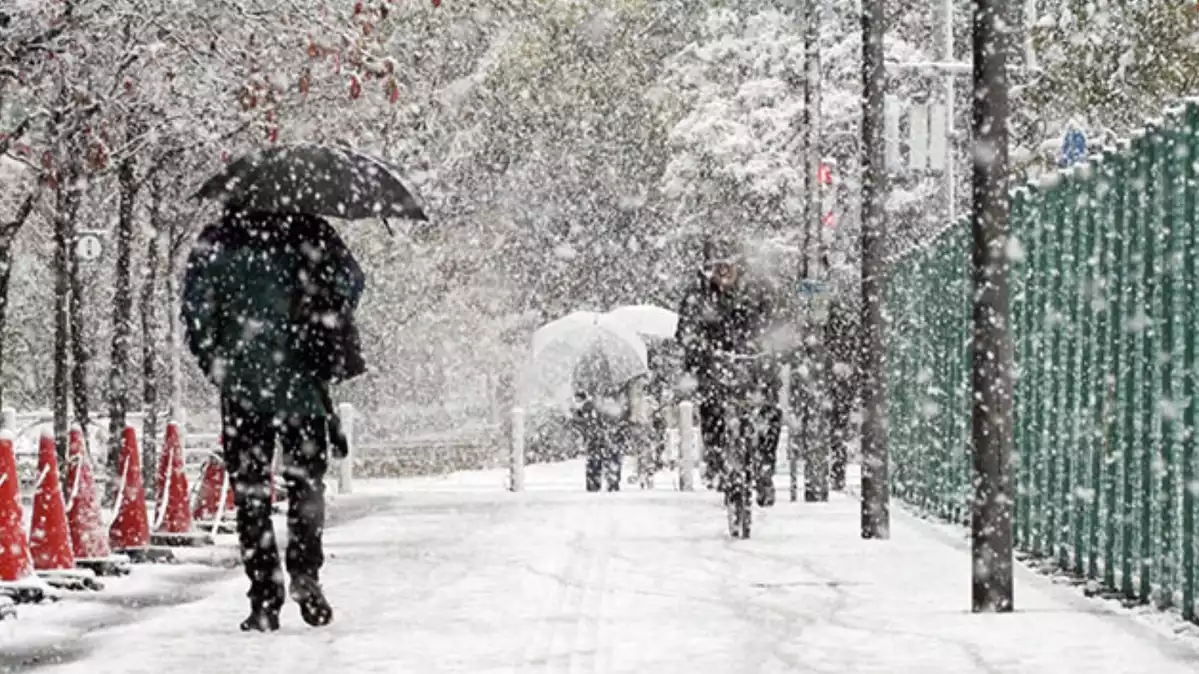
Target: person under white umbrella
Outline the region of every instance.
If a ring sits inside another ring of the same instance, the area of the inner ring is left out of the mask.
[[[620,471],[629,413],[627,390],[629,383],[648,374],[646,346],[638,335],[610,317],[592,312],[578,311],[547,324],[533,334],[532,373],[540,390],[549,392],[556,397],[565,391],[569,391],[571,411],[587,449],[586,483],[588,491],[598,491],[605,477],[610,490],[619,489]]]

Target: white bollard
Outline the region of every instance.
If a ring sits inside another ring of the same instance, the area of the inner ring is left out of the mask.
[[[351,403],[339,403],[338,408],[338,414],[341,424],[341,429],[345,437],[347,445],[347,454],[340,462],[338,474],[338,494],[352,494],[353,463],[355,456],[354,417],[354,409]]]
[[[788,449],[790,442],[788,425],[784,423],[780,430],[778,444],[776,451],[776,459],[774,469],[775,474],[785,473],[788,472],[789,460],[789,453]]]
[[[525,414],[522,408],[516,407],[511,412],[511,437],[509,475],[509,490],[515,492],[524,491],[525,465]]]
[[[2,423],[0,423],[0,428],[16,433],[17,429],[17,423],[16,421],[17,413],[15,409],[11,407],[5,407],[2,412]]]
[[[680,454],[679,469],[679,487],[681,491],[693,491],[696,453],[696,430],[693,415],[694,405],[690,402],[685,401],[678,404],[679,417]]]

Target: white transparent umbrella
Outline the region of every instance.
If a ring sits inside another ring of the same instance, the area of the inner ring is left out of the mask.
[[[623,305],[604,314],[627,326],[641,336],[656,339],[673,339],[676,333],[678,322],[678,313],[653,305]]]
[[[569,400],[574,379],[585,359],[601,359],[604,365],[603,372],[609,384],[616,386],[648,373],[646,345],[636,332],[609,316],[595,312],[577,311],[544,325],[534,332],[528,372],[536,397],[550,397],[560,400]]]

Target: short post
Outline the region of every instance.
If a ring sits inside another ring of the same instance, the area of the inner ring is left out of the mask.
[[[352,486],[353,464],[355,456],[354,415],[354,409],[352,403],[344,402],[338,405],[338,415],[340,419],[341,430],[345,438],[347,450],[345,457],[340,460],[338,475],[338,494],[352,494]]]
[[[789,463],[790,453],[788,449],[790,445],[789,428],[785,421],[780,428],[778,446],[776,450],[775,463],[773,467],[775,474],[782,472],[784,467]]]
[[[517,407],[511,411],[511,437],[509,475],[509,490],[513,492],[519,492],[524,490],[525,456],[525,414],[523,408]]]
[[[680,442],[679,487],[681,491],[694,491],[695,453],[696,445],[695,438],[696,432],[693,415],[694,407],[691,402],[683,401],[678,404],[678,421]]]
[[[17,413],[15,409],[11,407],[5,407],[2,412],[2,424],[0,424],[0,428],[11,431],[15,433],[17,431],[16,424],[16,417]]]

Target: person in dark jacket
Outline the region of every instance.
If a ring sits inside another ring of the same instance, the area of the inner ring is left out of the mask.
[[[680,304],[676,336],[683,352],[683,371],[694,381],[700,415],[701,431],[704,447],[705,481],[710,487],[717,483],[723,471],[723,437],[724,429],[722,389],[715,360],[717,351],[745,354],[756,354],[762,352],[763,342],[774,323],[774,298],[768,284],[747,274],[741,245],[733,240],[709,238],[704,246],[704,267],[692,287],[687,290]],[[773,468],[783,416],[776,403],[781,382],[776,375],[769,381],[755,383],[765,390],[768,401],[762,411],[767,423],[767,431],[760,447],[760,479],[757,490],[759,505],[768,506],[774,504]]]
[[[846,300],[838,299],[831,302],[828,321],[825,326],[826,341],[831,362],[830,395],[832,403],[830,413],[830,438],[832,453],[830,471],[833,490],[845,490],[846,483],[847,445],[851,438],[851,427],[852,413],[858,397],[861,383],[860,368],[858,322]]]
[[[627,402],[624,385],[614,383],[606,359],[597,353],[590,353],[576,366],[574,377],[574,401],[573,420],[584,444],[586,458],[585,479],[586,491],[598,492],[606,485],[608,491],[620,491],[624,446],[627,436]]]
[[[271,516],[269,479],[276,442],[281,444],[288,501],[286,566],[291,579],[289,593],[310,626],[329,624],[333,612],[320,586],[319,573],[324,561],[322,538],[325,517],[324,478],[328,465],[330,403],[327,381],[304,346],[305,306],[317,297],[325,309],[340,304],[347,316],[357,305],[364,283],[363,273],[330,224],[317,217],[227,210],[221,220],[203,231],[187,262],[181,314],[189,348],[221,395],[225,463],[236,495],[238,533],[245,571],[250,580],[251,615],[240,625],[243,630],[276,631],[285,594]]]

